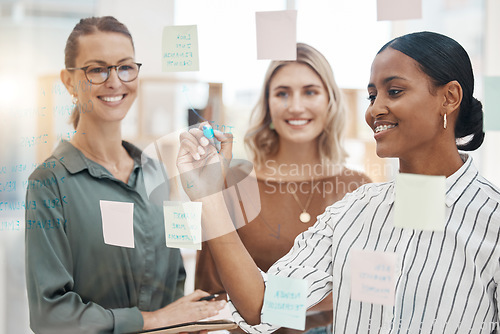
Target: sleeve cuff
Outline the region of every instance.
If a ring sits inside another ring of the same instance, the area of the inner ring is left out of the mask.
[[[132,308],[114,309],[111,310],[114,318],[114,334],[137,332],[142,331],[144,324],[142,315],[137,307]]]

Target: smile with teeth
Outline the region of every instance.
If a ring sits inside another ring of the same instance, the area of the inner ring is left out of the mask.
[[[377,133],[390,129],[395,127],[397,125],[380,125],[375,128],[374,132]]]
[[[107,102],[114,102],[119,101],[123,99],[125,95],[120,95],[118,96],[100,96],[99,98],[104,101]]]
[[[308,123],[309,121],[310,120],[306,120],[304,119],[300,120],[294,119],[296,120],[287,120],[286,122],[291,125],[298,126],[304,125]]]

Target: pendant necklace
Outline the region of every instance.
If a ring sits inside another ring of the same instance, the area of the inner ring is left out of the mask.
[[[311,192],[306,204],[305,207],[303,207],[296,194],[296,192],[292,192],[292,194],[295,200],[298,204],[302,211],[302,212],[299,216],[299,220],[303,223],[305,224],[310,222],[311,218],[310,214],[307,211],[311,202],[313,196],[313,192],[311,189]]]

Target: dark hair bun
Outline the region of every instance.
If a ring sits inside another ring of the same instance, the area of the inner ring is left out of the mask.
[[[483,116],[482,105],[480,101],[473,97],[471,102],[469,108],[460,111],[456,125],[455,133],[456,138],[463,138],[467,136],[473,136],[470,140],[462,144],[457,144],[458,150],[469,151],[473,151],[480,147],[483,142],[485,134],[483,130]]]

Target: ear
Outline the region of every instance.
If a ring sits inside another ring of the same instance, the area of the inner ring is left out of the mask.
[[[462,86],[455,80],[446,84],[443,88],[444,99],[443,100],[443,114],[445,113],[451,116],[454,112],[459,110],[463,95]]]
[[[65,86],[70,95],[74,95],[75,93],[74,86],[74,82],[72,73],[66,69],[62,69],[64,70],[61,70],[60,75],[61,80]]]

